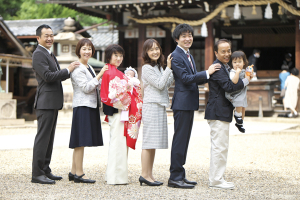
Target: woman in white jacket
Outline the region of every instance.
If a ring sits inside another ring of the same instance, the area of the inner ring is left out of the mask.
[[[100,104],[99,91],[99,87],[103,73],[109,68],[105,65],[100,72],[96,75],[92,67],[88,63],[88,59],[95,53],[95,49],[92,43],[89,39],[81,39],[76,46],[76,54],[79,58],[80,66],[71,73],[71,80],[73,88],[73,114],[72,125],[69,148],[74,149],[73,155],[72,168],[69,174],[69,179],[70,181],[74,180],[75,183],[95,183],[95,181],[88,178],[83,171],[83,163],[84,147],[89,146],[103,146],[101,123],[99,109]]]

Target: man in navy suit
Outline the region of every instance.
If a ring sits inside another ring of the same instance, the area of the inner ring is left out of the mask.
[[[193,58],[188,49],[192,46],[193,40],[193,28],[187,24],[180,24],[175,29],[173,33],[173,38],[178,45],[172,53],[172,66],[175,83],[175,89],[172,101],[172,106],[174,121],[174,133],[172,145],[171,156],[170,177],[168,183],[168,187],[185,188],[194,188],[197,182],[187,180],[185,175],[185,170],[183,166],[185,164],[188,146],[192,128],[194,115],[194,111],[199,109],[199,94],[198,85],[203,84],[207,82],[211,74],[220,69],[220,64],[212,64],[207,71],[197,72],[195,63]]]
[[[238,83],[234,84],[230,79],[229,74],[230,67],[229,67],[228,63],[231,57],[231,42],[225,39],[221,39],[215,43],[214,50],[217,59],[214,62],[214,64],[221,64],[221,69],[215,73],[210,76],[209,82],[209,97],[206,108],[205,112],[205,116],[211,129],[210,136],[211,134],[211,151],[210,168],[209,177],[210,187],[225,189],[234,189],[234,184],[230,182],[225,181],[223,177],[226,167],[228,150],[229,136],[229,125],[232,120],[233,110],[234,108],[230,101],[225,97],[225,92],[230,93],[241,89],[248,85],[250,80],[250,76],[245,76],[244,80],[239,79]]]

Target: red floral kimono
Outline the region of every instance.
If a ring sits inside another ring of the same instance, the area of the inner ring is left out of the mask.
[[[134,87],[126,76],[113,65],[108,64],[108,70],[103,74],[100,93],[101,101],[105,104],[121,110],[129,111],[129,120],[124,122],[124,135],[126,138],[127,146],[135,150],[135,145],[138,137],[139,129],[141,123],[142,103],[141,87]],[[105,121],[108,121],[107,115],[106,117]]]

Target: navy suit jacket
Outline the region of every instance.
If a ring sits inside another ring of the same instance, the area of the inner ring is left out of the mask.
[[[190,61],[188,60],[187,56],[181,48],[177,46],[175,50],[172,53],[172,68],[175,82],[175,86],[171,109],[176,110],[199,110],[199,95],[198,84],[203,84],[208,81],[206,71],[197,72],[195,63],[192,55],[190,56],[194,67],[194,73],[191,67]]]
[[[70,77],[67,69],[60,70],[60,67],[55,57],[55,62],[46,49],[38,45],[36,49],[33,54],[32,61],[33,70],[35,71],[36,78],[38,82],[34,105],[34,108],[39,109],[58,109],[56,110],[62,109],[63,105],[63,90],[61,82],[62,81]],[[57,71],[56,65],[59,69]]]
[[[225,96],[225,92],[229,92],[230,93],[241,89],[244,88],[244,84],[242,80],[240,79],[239,79],[237,84],[234,84],[231,80],[229,76],[229,73],[224,65],[218,60],[218,59],[213,62],[215,63],[213,64],[218,63],[221,65],[221,69],[212,74],[208,82],[209,84],[209,97],[206,108],[205,113],[205,119],[210,120],[218,120],[227,122],[231,122],[232,120],[233,110],[234,108],[232,104]]]

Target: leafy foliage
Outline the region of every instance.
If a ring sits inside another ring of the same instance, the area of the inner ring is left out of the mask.
[[[63,18],[70,17],[74,18],[78,21],[84,26],[90,26],[94,24],[101,23],[105,19],[94,17],[80,13],[76,11],[57,4],[42,4],[36,3],[36,0],[0,0],[0,15],[6,20],[15,19],[13,20],[35,19],[58,18]]]

